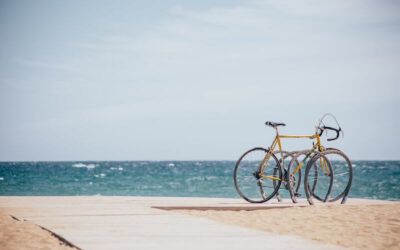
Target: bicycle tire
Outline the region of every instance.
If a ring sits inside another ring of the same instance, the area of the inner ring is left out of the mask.
[[[345,162],[345,166],[337,162],[331,160],[333,159],[328,159],[331,163],[331,167],[334,174],[333,183],[333,189],[331,193],[332,197],[327,202],[334,202],[344,197],[343,204],[350,190],[352,183],[353,174],[352,165],[350,160],[348,156],[342,151],[338,149],[334,148],[328,148],[323,152],[325,156],[326,155],[330,155],[335,154],[343,158],[342,162]],[[322,201],[320,197],[315,197],[317,200]]]
[[[260,172],[259,167],[267,152],[268,152],[266,148],[257,147],[247,151],[240,157],[236,163],[233,176],[235,188],[239,195],[244,199],[249,202],[254,203],[262,203],[267,201],[274,197],[278,191],[280,187],[282,178],[282,171],[281,166],[276,156],[272,152],[270,160],[267,164],[273,161],[270,168],[266,167],[263,169],[268,171],[272,170],[272,174],[275,169],[278,168],[278,176],[276,177],[278,180],[273,179],[273,182],[269,179],[265,179],[261,180],[259,176]],[[271,188],[270,194],[266,197],[264,189],[267,187]],[[272,186],[266,186],[265,182],[270,181]],[[251,159],[254,155],[255,160]],[[257,189],[256,187],[257,185],[259,190],[252,190]],[[256,197],[251,197],[252,194]]]

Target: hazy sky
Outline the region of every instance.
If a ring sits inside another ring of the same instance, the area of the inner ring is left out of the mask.
[[[0,1],[0,160],[204,160],[237,159],[244,150],[254,146],[268,146],[273,137],[273,130],[263,125],[266,120],[280,121],[288,123],[281,133],[312,133],[317,120],[324,112],[334,112],[345,132],[345,137],[330,145],[342,148],[352,159],[400,159],[400,3],[395,1],[152,1],[15,1]],[[289,149],[311,146],[309,140],[302,144],[289,142],[283,144]]]

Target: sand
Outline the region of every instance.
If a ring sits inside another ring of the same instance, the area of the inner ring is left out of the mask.
[[[321,249],[343,247],[358,249],[400,249],[400,202],[357,199],[349,199],[346,205],[334,204],[309,206],[305,200],[301,200],[296,204],[292,204],[290,200],[260,204],[250,204],[241,199],[170,197],[128,197],[76,196],[72,197],[0,197],[0,249],[67,249],[60,240],[47,231],[40,229],[39,224],[63,237],[74,245],[83,249],[172,249],[238,249]],[[11,219],[10,214],[15,216],[22,221]]]
[[[41,228],[37,225],[29,221],[21,221],[16,218],[9,215],[0,210],[0,249],[8,250],[9,249],[17,250],[22,249],[54,249],[67,250],[76,249],[66,245],[61,241],[49,232]]]
[[[400,202],[395,204],[375,205],[321,205],[301,207],[281,208],[272,208],[263,210],[239,211],[229,211],[221,209],[209,210],[204,211],[196,209],[181,210],[177,211],[196,216],[205,217],[229,224],[235,225],[281,234],[291,234],[314,240],[338,245],[354,249],[400,249]]]

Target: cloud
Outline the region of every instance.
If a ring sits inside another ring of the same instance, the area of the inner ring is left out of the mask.
[[[117,20],[107,28],[102,27],[107,21],[99,22],[99,26],[108,32],[91,29],[86,34],[66,38],[60,36],[60,54],[46,53],[46,43],[38,53],[16,59],[16,73],[1,72],[2,88],[7,95],[3,100],[10,108],[3,112],[5,118],[15,121],[18,113],[19,124],[15,126],[16,132],[28,136],[32,134],[45,135],[54,128],[69,135],[76,134],[71,128],[78,130],[83,137],[90,133],[90,142],[97,142],[97,135],[107,134],[109,139],[116,135],[123,137],[127,134],[138,136],[137,148],[147,144],[145,132],[148,128],[156,129],[159,125],[168,124],[168,131],[151,132],[154,141],[160,136],[173,140],[192,137],[191,126],[197,126],[196,139],[205,145],[215,137],[231,145],[236,145],[225,126],[234,131],[227,121],[235,121],[235,126],[264,119],[264,116],[298,120],[300,111],[302,118],[318,117],[321,112],[337,110],[348,114],[350,121],[355,113],[364,115],[379,102],[399,105],[399,92],[400,34],[399,3],[387,1],[245,1],[219,7],[197,8],[189,3],[171,6],[161,16],[153,13],[151,24],[139,28],[135,15],[127,14],[124,19]],[[378,115],[389,120],[394,120],[390,111]],[[358,128],[358,121],[353,121],[353,127]],[[130,144],[126,142],[122,147],[129,148]],[[189,152],[194,159],[195,152]]]
[[[345,92],[331,89],[332,94],[329,98],[323,97],[314,101],[325,102],[336,102],[335,95],[341,94],[341,99],[351,103],[356,92],[361,100],[368,101],[371,93],[362,88],[366,85],[374,89],[377,83],[373,80],[388,75],[395,79],[399,75],[389,66],[398,64],[399,50],[395,41],[399,41],[399,35],[392,32],[399,26],[399,16],[388,2],[380,3],[357,1],[344,1],[323,3],[316,1],[297,2],[267,1],[253,1],[229,7],[222,7],[199,10],[179,6],[171,7],[169,16],[151,29],[140,34],[133,34],[105,37],[99,41],[75,44],[85,50],[95,50],[98,54],[92,59],[96,61],[94,70],[108,66],[109,70],[121,73],[134,84],[150,84],[166,82],[174,86],[189,86],[198,90],[198,93],[208,95],[207,89],[230,87],[238,89],[242,88],[245,94],[247,88],[258,89],[255,93],[282,92],[293,88],[297,91],[287,93],[294,103],[300,100],[297,93],[303,89],[316,89],[323,85],[335,85],[340,89],[347,88]],[[309,92],[303,90],[302,95],[306,98],[314,98]],[[393,94],[384,92],[390,100],[396,98]],[[393,90],[393,83],[388,82],[388,88]],[[224,96],[231,101],[228,90]],[[105,79],[111,79],[114,75],[108,75]],[[271,97],[276,101],[282,97]],[[382,29],[374,24],[387,27]],[[369,71],[369,75],[365,76],[364,71]],[[378,88],[375,93],[380,93]]]

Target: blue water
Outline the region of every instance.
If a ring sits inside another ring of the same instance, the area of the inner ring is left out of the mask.
[[[0,195],[43,195],[47,196],[56,195],[122,195],[145,196],[171,196],[194,197],[239,197],[234,187],[232,176],[235,162],[231,161],[146,161],[110,162],[102,161],[100,162],[0,162]],[[400,161],[353,161],[354,171],[353,183],[349,197],[396,200],[400,200]],[[287,191],[281,191],[283,195],[287,197]]]

